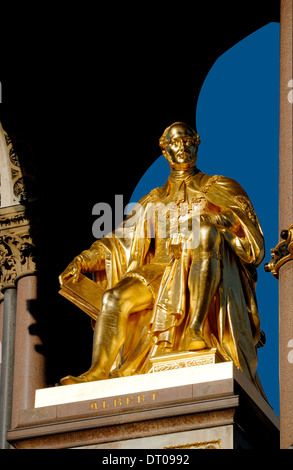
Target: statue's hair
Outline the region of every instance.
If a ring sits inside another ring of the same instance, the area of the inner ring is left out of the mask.
[[[167,136],[172,126],[179,124],[183,124],[187,126],[190,130],[192,133],[193,138],[196,145],[198,146],[200,143],[200,138],[196,131],[193,129],[188,125],[184,123],[178,122],[176,122],[167,127],[159,140],[159,144],[162,150],[164,150],[167,148],[168,144],[169,140],[168,142]]]

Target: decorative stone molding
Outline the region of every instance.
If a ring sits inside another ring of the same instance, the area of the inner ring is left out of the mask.
[[[11,175],[11,180],[13,189],[13,193],[16,198],[19,198],[20,195],[25,195],[26,193],[24,185],[24,181],[21,167],[20,166],[19,158],[17,154],[13,145],[13,142],[10,136],[3,130],[4,137],[6,142],[9,160]]]
[[[1,177],[0,186],[0,203],[1,207],[7,207],[19,204],[19,197],[20,191],[18,180],[21,185],[22,177],[22,173],[18,157],[13,148],[12,141],[4,130],[0,122],[0,173]]]
[[[10,287],[16,287],[16,282],[21,277],[35,273],[36,269],[35,247],[32,239],[30,222],[26,214],[26,207],[19,205],[2,208],[0,208],[0,301],[3,296],[3,291]]]
[[[230,358],[222,356],[216,348],[194,351],[164,354],[164,355],[155,357],[150,359],[151,367],[148,373],[152,373],[171,370],[202,365],[211,364],[215,364],[221,362],[230,361]]]
[[[33,155],[32,145],[19,135],[8,135],[0,122],[0,207],[9,207],[30,201],[31,202],[37,200],[36,171]]]
[[[287,230],[282,230],[280,234],[282,241],[277,244],[275,248],[271,249],[271,256],[272,260],[268,263],[264,265],[264,270],[267,272],[271,272],[275,278],[279,279],[279,271],[282,266],[287,262],[293,260],[293,224],[291,224]]]

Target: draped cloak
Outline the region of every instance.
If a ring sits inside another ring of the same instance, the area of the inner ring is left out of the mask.
[[[209,348],[216,347],[226,360],[232,360],[237,367],[244,372],[263,394],[263,391],[257,375],[257,344],[260,338],[260,324],[255,289],[257,276],[256,269],[262,262],[264,255],[264,240],[260,225],[251,203],[245,191],[235,180],[218,175],[212,176],[199,172],[181,183],[173,182],[169,177],[164,186],[153,190],[139,201],[133,212],[115,231],[93,244],[91,249],[102,251],[105,262],[105,269],[95,272],[95,279],[106,289],[113,287],[124,276],[137,276],[151,288],[153,295],[153,304],[150,309],[131,314],[128,320],[126,340],[117,357],[111,371],[111,376],[126,376],[148,372],[150,358],[165,352],[186,350],[188,323],[192,315],[192,307],[189,296],[190,268],[192,261],[188,240],[183,238],[179,240],[180,249],[178,253],[169,257],[168,262],[156,264],[154,256],[154,246],[157,236],[149,209],[164,201],[173,191],[175,203],[186,202],[190,204],[204,201],[215,209],[214,216],[223,214],[230,223],[226,224],[219,223],[217,227],[221,237],[220,252],[221,279],[216,294],[209,307],[203,329],[204,340]]]

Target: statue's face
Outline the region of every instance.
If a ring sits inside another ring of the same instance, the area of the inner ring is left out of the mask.
[[[189,167],[194,165],[197,159],[197,146],[194,141],[193,135],[190,129],[186,126],[182,124],[178,124],[171,127],[167,136],[167,140],[169,141],[166,151],[167,154],[166,157],[169,162],[172,166]]]

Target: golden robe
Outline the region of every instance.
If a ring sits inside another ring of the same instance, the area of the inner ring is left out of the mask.
[[[257,346],[260,336],[260,322],[255,292],[255,288],[257,276],[256,269],[262,262],[264,255],[264,240],[260,225],[249,198],[241,186],[234,180],[221,176],[210,176],[199,172],[184,181],[172,181],[170,176],[163,187],[154,189],[139,201],[139,210],[125,219],[122,225],[109,235],[95,242],[90,249],[100,253],[104,259],[103,268],[95,272],[95,279],[106,289],[113,287],[123,276],[137,276],[150,287],[153,293],[153,305],[151,309],[131,314],[128,321],[126,340],[117,357],[111,372],[111,376],[125,376],[147,372],[149,365],[149,359],[165,352],[186,350],[188,342],[188,322],[192,314],[192,305],[189,298],[190,268],[192,262],[196,262],[195,250],[190,249],[188,239],[168,240],[168,233],[165,239],[159,240],[155,218],[150,215],[149,207],[156,207],[156,204],[173,202],[177,203],[201,204],[201,213],[209,213],[221,235],[220,252],[213,254],[221,260],[221,280],[215,296],[210,305],[203,327],[203,335],[208,348],[216,347],[225,359],[230,360],[250,378],[260,391],[262,390],[257,374]]]

